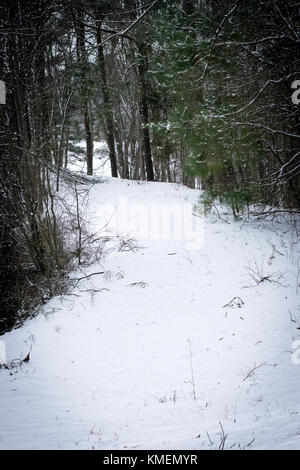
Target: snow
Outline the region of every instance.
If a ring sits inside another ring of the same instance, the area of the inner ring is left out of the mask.
[[[93,141],[93,172],[95,176],[108,176],[111,174],[111,170],[109,158],[109,153],[107,145],[104,141]],[[73,144],[81,154],[81,159],[77,154],[76,156],[73,152],[69,152],[68,157],[68,169],[76,173],[80,173],[86,175],[87,169],[87,164],[85,154],[86,146],[86,142],[82,140]]]
[[[108,243],[105,256],[100,262],[73,273],[76,278],[97,272],[105,272],[80,281],[70,294],[53,298],[35,319],[26,322],[24,326],[1,337],[6,346],[7,361],[25,357],[32,345],[30,361],[13,370],[0,369],[0,449],[218,449],[221,439],[221,424],[227,436],[224,449],[300,449],[300,407],[299,403],[300,369],[292,343],[299,338],[300,307],[298,293],[300,248],[295,231],[282,220],[238,222],[225,223],[213,216],[206,216],[204,226],[204,243],[195,249],[187,249],[184,239],[156,240],[150,238],[133,242],[128,248],[117,235]],[[91,188],[89,199],[89,215],[93,229],[102,228],[102,233],[118,235],[113,220],[103,218],[103,204],[112,204],[117,208],[121,197],[126,197],[129,204],[138,202],[146,208],[153,204],[193,204],[198,202],[199,192],[176,184],[135,182],[105,177]],[[249,268],[269,278],[257,284],[252,277]],[[230,301],[238,296],[244,303],[239,307]]]

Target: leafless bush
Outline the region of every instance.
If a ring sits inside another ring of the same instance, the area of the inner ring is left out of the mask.
[[[132,251],[134,254],[137,249],[138,248],[136,239],[132,238],[127,239],[121,238],[119,240],[119,246],[118,251],[120,252]]]
[[[259,267],[256,261],[253,268],[249,264],[246,268],[250,277],[255,283],[255,285],[259,285],[265,283],[286,287],[282,282],[282,281],[284,277],[284,273],[277,272],[273,273],[265,273],[263,267]]]
[[[10,370],[20,367],[24,364],[29,362],[30,361],[30,357],[32,346],[31,346],[30,350],[26,356],[22,358],[14,359],[9,362],[4,364],[0,364],[0,370],[1,368],[5,369]]]
[[[67,291],[70,284],[67,274],[78,264],[89,263],[93,252],[93,260],[101,256],[103,244],[93,244],[96,235],[89,233],[81,209],[82,200],[87,197],[88,188],[78,189],[80,183],[76,180],[73,189],[73,198],[68,199],[53,190],[56,175],[48,167],[43,182],[37,191],[24,176],[18,167],[4,169],[0,178],[0,220],[1,224],[0,239],[1,256],[0,269],[0,286],[3,296],[0,306],[0,334],[12,328],[20,325],[25,319],[34,315],[38,312],[40,306],[53,296]],[[1,159],[1,168],[8,160]],[[67,184],[62,179],[61,184]],[[71,190],[68,185],[65,190]]]

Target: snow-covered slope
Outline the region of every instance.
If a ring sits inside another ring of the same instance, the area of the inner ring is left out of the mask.
[[[73,275],[79,277],[96,272],[106,272],[81,281],[70,294],[51,300],[36,319],[27,322],[23,327],[4,336],[8,360],[26,356],[32,344],[31,360],[18,369],[0,371],[0,449],[190,449],[219,448],[221,441],[221,425],[226,436],[225,448],[269,448],[300,449],[300,370],[293,342],[299,338],[300,312],[298,295],[300,246],[296,243],[295,232],[282,222],[225,222],[209,216],[205,221],[203,247],[189,251],[183,240],[145,240],[124,246],[117,238],[101,263]],[[111,226],[103,220],[102,203],[117,204],[121,196],[149,207],[153,204],[196,203],[200,192],[177,185],[158,183],[141,183],[108,178],[92,187],[90,197],[90,215],[93,225],[108,231]]]

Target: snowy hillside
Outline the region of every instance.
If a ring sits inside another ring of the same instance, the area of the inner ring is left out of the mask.
[[[92,187],[89,199],[89,212],[92,226],[111,237],[100,263],[72,274],[77,278],[98,273],[79,281],[69,295],[53,298],[35,319],[26,322],[24,326],[1,337],[6,346],[7,361],[25,357],[31,348],[30,361],[17,368],[0,370],[0,449],[216,449],[220,447],[238,449],[300,449],[300,368],[295,340],[300,339],[299,276],[300,247],[295,231],[282,220],[242,222],[224,221],[212,216],[201,218],[201,214],[195,214],[201,231],[204,223],[204,241],[197,247],[189,247],[182,238],[158,240],[152,237],[126,242],[117,237],[116,211],[111,219],[103,214],[103,204],[108,203],[117,209],[121,198],[126,198],[127,204],[140,204],[146,212],[155,203],[191,207],[198,201],[199,192],[176,184],[136,182],[106,178]]]

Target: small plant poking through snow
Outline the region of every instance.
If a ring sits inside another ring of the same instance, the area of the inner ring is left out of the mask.
[[[140,287],[138,288],[144,289],[149,286],[146,282],[140,281],[141,282],[136,282],[128,284],[127,287]]]
[[[23,358],[18,359],[14,359],[6,363],[2,364],[0,362],[0,368],[10,370],[21,367],[24,364],[29,362],[30,360],[30,356],[32,348],[32,346],[31,345],[30,350],[27,355]]]
[[[240,308],[244,305],[244,301],[239,297],[237,296],[233,298],[229,301],[229,302],[224,305],[223,304],[223,308],[229,307],[232,308]]]

